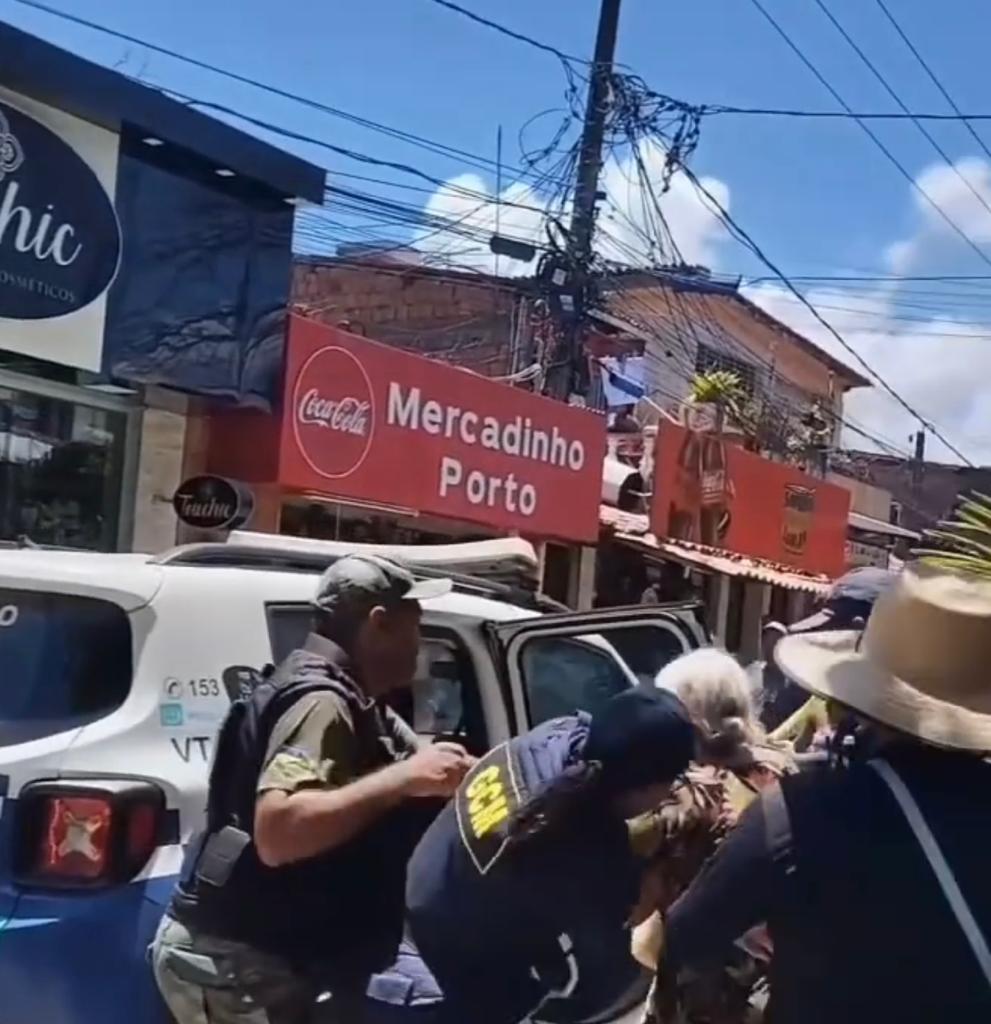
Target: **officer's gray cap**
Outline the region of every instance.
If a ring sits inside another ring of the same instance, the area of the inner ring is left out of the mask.
[[[416,579],[410,570],[399,562],[378,555],[363,554],[344,556],[333,563],[320,578],[313,604],[320,610],[333,614],[349,609],[371,608],[377,605],[391,608],[404,601],[421,601],[442,596],[452,590],[452,582],[448,579]]]

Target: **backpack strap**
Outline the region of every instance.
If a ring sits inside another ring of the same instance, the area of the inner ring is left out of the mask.
[[[234,768],[239,756],[240,736],[248,716],[248,698],[242,697],[233,702],[223,720],[216,741],[208,781],[208,792],[205,834],[212,834],[228,824],[237,824],[237,813],[233,803],[231,791]]]
[[[792,827],[782,784],[778,784],[765,789],[761,794],[767,849],[773,862],[778,865],[786,876],[792,876],[797,868],[794,856]]]
[[[986,980],[991,988],[991,954],[984,936],[960,889],[956,879],[918,804],[902,778],[887,760],[876,759],[868,762],[892,793],[915,836],[933,871],[947,901],[971,948]]]

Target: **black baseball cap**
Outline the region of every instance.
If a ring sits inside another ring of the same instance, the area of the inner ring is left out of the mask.
[[[671,782],[686,769],[695,752],[696,731],[687,710],[678,697],[666,690],[629,689],[611,698],[593,715],[583,755],[586,760],[599,762],[602,769],[602,779],[607,788],[614,793],[630,790],[655,783]]]
[[[348,609],[372,608],[377,605],[392,607],[406,601],[420,601],[443,596],[452,590],[452,581],[444,578],[428,579],[416,579],[410,569],[397,561],[379,555],[361,554],[344,556],[333,563],[321,576],[313,603],[320,610],[333,614]]]
[[[857,619],[866,621],[876,600],[896,579],[898,573],[873,567],[859,567],[848,572],[835,581],[822,608],[812,615],[788,627],[789,635],[825,630],[845,630],[854,628]]]

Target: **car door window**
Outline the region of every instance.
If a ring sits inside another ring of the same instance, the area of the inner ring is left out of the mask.
[[[501,623],[490,628],[501,645],[510,686],[515,726],[517,730],[581,709],[593,714],[609,697],[632,685],[652,685],[659,670],[671,660],[698,645],[702,637],[694,624],[681,609],[672,610],[650,607],[630,607],[578,613],[557,613],[523,621]]]
[[[608,651],[577,639],[556,637],[539,637],[525,642],[520,651],[520,664],[529,707],[531,725],[583,710],[593,714],[608,698],[630,687],[630,681],[613,655]]]
[[[127,614],[117,604],[95,598],[58,593],[0,588],[0,744],[22,743],[85,725],[111,713],[123,704],[132,689],[132,633]]]
[[[413,684],[409,691],[398,692],[390,698],[390,704],[412,727],[418,735],[425,737],[451,736],[458,734],[463,727],[465,714],[464,703],[464,684],[456,646],[451,641],[425,636],[421,642]]]
[[[422,737],[457,740],[478,754],[487,749],[486,732],[474,673],[470,659],[454,632],[425,625],[412,688],[407,691],[397,691],[388,698],[389,705]],[[310,605],[270,604],[266,609],[274,663],[278,664],[293,651],[302,646],[313,627],[313,613]]]
[[[668,629],[640,626],[611,628],[605,636],[642,685],[652,685],[658,673],[663,667],[687,650],[682,636]]]

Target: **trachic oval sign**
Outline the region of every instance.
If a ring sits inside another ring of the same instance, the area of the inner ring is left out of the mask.
[[[238,483],[219,476],[204,475],[191,478],[180,485],[173,497],[173,509],[181,521],[195,528],[206,530],[232,529],[241,526],[249,519],[253,509],[253,497],[248,489]]]
[[[0,103],[0,318],[38,320],[67,315],[88,305],[108,290],[118,271],[122,243],[119,223],[112,202],[96,174],[71,146],[43,124],[8,103]]]

